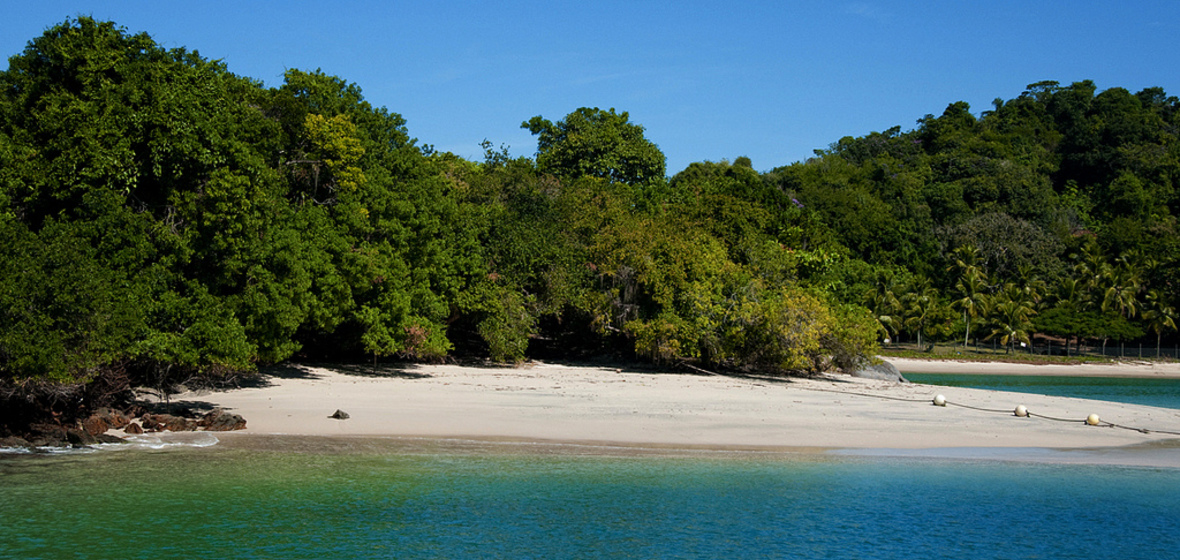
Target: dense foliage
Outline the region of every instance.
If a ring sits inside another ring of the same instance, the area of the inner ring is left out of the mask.
[[[295,357],[440,359],[461,354],[509,362],[556,351],[782,372],[853,368],[874,352],[881,337],[943,338],[999,337],[1007,345],[1039,333],[1092,340],[1171,336],[1176,330],[1180,103],[1155,88],[1135,94],[1082,82],[1066,87],[1046,82],[976,118],[962,102],[920,120],[917,128],[845,138],[807,161],[759,174],[748,159],[695,163],[668,179],[663,154],[623,112],[581,107],[555,123],[538,116],[522,124],[539,138],[535,158],[513,157],[487,143],[485,161],[473,162],[417,144],[399,115],[366,103],[358,86],[320,72],[289,71],[280,87],[268,88],[184,49],[165,50],[144,34],[132,35],[112,24],[79,17],[31,41],[0,77],[0,377],[6,384],[84,383],[117,376],[164,389],[185,379],[216,377]]]
[[[1134,340],[1149,334],[1158,347],[1163,336],[1176,333],[1176,306],[1180,298],[1180,233],[1176,222],[1180,204],[1180,101],[1153,87],[1134,94],[1118,87],[1099,92],[1091,81],[1064,86],[1051,81],[1034,84],[1015,100],[996,99],[993,108],[975,117],[964,102],[950,104],[941,116],[926,115],[915,130],[903,133],[897,128],[859,138],[844,138],[808,161],[770,171],[764,178],[805,203],[850,252],[850,257],[872,263],[874,272],[858,290],[877,318],[882,336],[911,338],[996,338],[1006,345],[1029,341],[1035,333],[1075,340]]]

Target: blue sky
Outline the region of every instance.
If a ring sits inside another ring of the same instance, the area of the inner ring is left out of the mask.
[[[951,102],[966,100],[978,115],[996,98],[1016,98],[1031,82],[1094,80],[1099,89],[1163,87],[1169,95],[1180,95],[1180,3],[1172,0],[1073,1],[845,2],[715,2],[693,1],[550,2],[253,1],[203,1],[126,0],[101,2],[39,0],[9,3],[0,22],[0,51],[5,61],[47,28],[78,14],[114,21],[133,32],[146,31],[165,47],[185,47],[224,61],[232,72],[278,86],[285,68],[322,69],[359,85],[370,102],[405,116],[412,137],[469,159],[483,159],[479,143],[485,138],[517,155],[533,155],[537,142],[520,124],[536,114],[554,121],[582,106],[626,110],[668,157],[669,175],[696,161],[750,157],[761,171],[804,159],[845,135],[858,136],[899,125],[907,131],[926,113],[938,114]]]

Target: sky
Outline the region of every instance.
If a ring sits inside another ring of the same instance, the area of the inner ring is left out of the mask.
[[[484,139],[516,156],[533,156],[537,140],[520,123],[538,114],[555,122],[581,106],[624,111],[667,156],[670,176],[693,162],[731,160],[746,155],[760,172],[804,160],[845,136],[859,136],[897,126],[910,131],[925,114],[940,114],[950,102],[967,101],[978,116],[997,98],[1016,98],[1032,83],[1053,79],[1064,85],[1090,78],[1100,90],[1121,87],[1133,92],[1155,85],[1180,96],[1180,2],[1172,0],[1062,1],[718,1],[472,1],[448,2],[265,0],[198,1],[139,0],[7,2],[0,24],[0,68],[45,30],[78,14],[115,22],[131,33],[146,32],[165,48],[183,47],[224,62],[232,72],[278,87],[285,69],[321,70],[357,84],[370,103],[404,116],[411,136],[440,150],[482,162]]]

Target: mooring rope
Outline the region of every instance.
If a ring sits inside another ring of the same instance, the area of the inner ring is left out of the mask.
[[[861,392],[822,388],[806,388],[800,387],[800,389],[813,391],[860,396],[904,402],[931,402],[931,399],[924,399],[907,398]],[[1154,433],[1180,436],[1180,432],[1164,430],[1157,430],[1123,425],[1103,420],[1098,420],[1100,425],[1148,434]],[[956,402],[944,400],[944,405],[952,406],[984,412],[1011,415],[1015,415],[1014,410],[1008,410],[984,408]],[[1088,423],[1085,419],[1081,420],[1052,417],[1047,415],[1026,411],[1025,414],[1030,418],[1034,417],[1054,421],[1069,423]]]
[[[923,403],[930,402],[930,399],[922,398],[908,398],[868,393],[813,387],[798,387],[798,389],[822,392],[860,396],[903,402]],[[1100,419],[1097,424],[1148,434],[1154,433],[1180,436],[1180,432],[1161,430],[1154,430],[1122,425]],[[983,408],[961,403],[947,401],[944,397],[943,405],[947,405],[990,413],[1016,415],[1015,410],[1007,410]],[[1089,423],[1086,419],[1081,420],[1060,418],[1053,417],[1025,410],[1024,414],[1030,418],[1034,417],[1054,421],[1069,423]],[[731,377],[694,366],[682,361],[680,365],[702,373],[719,377]],[[768,378],[758,378],[768,380]]]

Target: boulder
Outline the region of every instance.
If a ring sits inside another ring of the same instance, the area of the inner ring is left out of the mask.
[[[41,423],[34,423],[29,426],[30,434],[28,438],[31,447],[64,447],[69,445],[67,438],[67,432],[66,428],[55,424]]]
[[[197,429],[197,424],[194,420],[168,414],[144,414],[141,418],[141,422],[144,429],[148,431],[170,431],[174,432],[193,431]]]
[[[75,446],[88,446],[98,443],[98,440],[92,435],[83,430],[70,428],[66,430],[66,440],[71,444]]]
[[[143,429],[139,424],[133,423],[129,423],[124,429],[124,433],[134,435],[145,433]]]
[[[0,447],[7,448],[26,448],[31,447],[30,442],[22,438],[14,436],[0,438]]]
[[[329,416],[329,418],[343,420],[350,418],[349,414],[339,409],[337,409],[333,414]]]
[[[109,434],[103,433],[94,436],[98,443],[109,444],[117,444],[126,443],[125,439]]]
[[[106,423],[109,429],[122,429],[130,422],[130,418],[121,411],[105,407],[101,407],[94,412],[90,417],[100,419]]]
[[[891,363],[883,360],[880,364],[872,365],[868,365],[850,373],[850,375],[854,377],[904,383],[909,383],[896,367]]]
[[[207,431],[231,431],[245,429],[246,425],[246,420],[242,417],[219,408],[205,415],[197,424]]]
[[[105,433],[111,426],[109,425],[104,417],[96,413],[85,419],[82,423],[82,427],[85,432],[92,436],[96,436]]]

